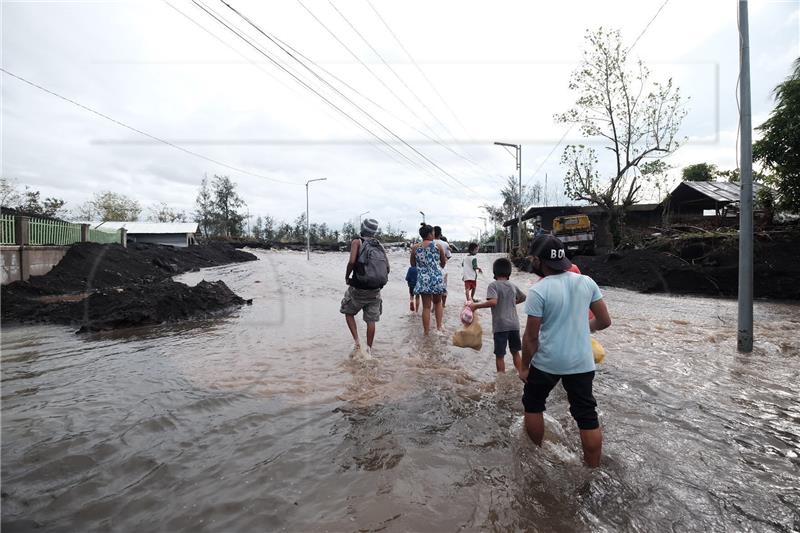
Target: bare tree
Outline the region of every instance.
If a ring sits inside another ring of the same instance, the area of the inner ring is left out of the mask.
[[[606,151],[600,154],[593,148],[585,145],[567,145],[560,160],[565,169],[565,192],[571,199],[589,202],[603,208],[609,216],[612,234],[618,242],[624,210],[642,199],[643,187],[664,176],[664,167],[645,163],[659,160],[675,151],[679,145],[678,130],[686,113],[685,102],[671,78],[665,83],[651,81],[649,71],[641,61],[631,62],[619,31],[609,31],[602,28],[587,32],[583,60],[571,76],[569,88],[580,93],[573,108],[555,117],[558,122],[577,124],[585,137],[602,139]]]
[[[155,204],[154,204],[149,208],[150,214],[147,219],[154,222],[168,223],[177,222],[186,222],[187,218],[185,213],[170,207],[164,202],[160,202]]]

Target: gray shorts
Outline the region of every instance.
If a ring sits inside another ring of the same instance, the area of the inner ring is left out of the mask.
[[[368,323],[379,322],[382,311],[382,300],[380,294],[380,289],[370,290],[356,288],[351,286],[347,290],[341,304],[340,312],[347,315],[354,315],[363,310],[363,320]]]

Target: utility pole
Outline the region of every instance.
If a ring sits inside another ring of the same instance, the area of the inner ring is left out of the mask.
[[[309,205],[309,183],[317,181],[324,181],[328,178],[318,178],[316,179],[312,179],[307,181],[305,185],[306,189],[306,198],[307,202],[306,209],[306,221],[307,225],[306,229],[307,251],[307,260],[310,260],[310,228]]]
[[[744,353],[751,353],[753,346],[753,209],[752,176],[752,138],[749,49],[748,0],[739,0],[740,73],[739,99],[740,103],[740,210],[739,233],[738,307],[738,322],[737,351]]]
[[[520,248],[522,245],[522,221],[523,209],[522,202],[523,198],[522,183],[522,175],[521,171],[522,159],[521,145],[499,142],[493,143],[500,146],[513,147],[515,150],[516,168],[518,172],[519,185],[518,218],[518,241]]]

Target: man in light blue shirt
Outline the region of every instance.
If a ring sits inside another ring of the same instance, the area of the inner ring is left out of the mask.
[[[607,328],[612,323],[598,286],[591,278],[568,271],[572,266],[566,255],[563,243],[553,235],[535,237],[530,247],[532,270],[543,278],[529,290],[525,310],[528,317],[523,339],[522,360],[519,376],[525,383],[523,402],[525,409],[525,424],[529,437],[540,446],[544,432],[543,414],[547,397],[559,380],[567,393],[571,413],[580,430],[585,462],[592,467],[599,466],[602,447],[602,437],[592,390],[595,367],[591,345],[590,332]],[[589,319],[588,309],[594,313],[594,318]]]

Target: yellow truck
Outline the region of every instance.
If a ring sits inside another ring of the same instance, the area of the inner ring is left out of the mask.
[[[593,255],[595,246],[595,232],[588,216],[583,214],[577,214],[573,215],[560,216],[553,219],[552,230],[553,234],[557,237],[564,243],[568,256],[579,255]]]

